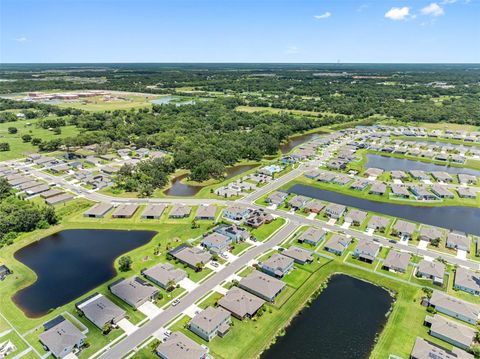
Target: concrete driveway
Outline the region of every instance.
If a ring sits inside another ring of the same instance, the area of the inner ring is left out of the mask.
[[[185,278],[178,283],[182,288],[183,288],[189,292],[190,292],[199,286],[199,285],[188,278]]]
[[[138,308],[139,311],[144,314],[150,319],[154,317],[162,312],[162,310],[153,303],[149,301],[147,301],[139,307]]]
[[[116,324],[128,335],[129,335],[138,329],[138,327],[136,326],[127,319],[125,318],[121,320]]]

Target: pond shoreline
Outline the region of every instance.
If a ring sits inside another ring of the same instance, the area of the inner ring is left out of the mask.
[[[388,293],[391,298],[391,303],[385,315],[386,319],[385,321],[377,331],[370,349],[370,355],[373,350],[379,338],[386,326],[390,315],[392,312],[396,302],[396,292],[384,286],[372,282],[352,274],[341,271],[336,271],[331,273],[323,280],[303,303],[290,317],[283,327],[279,329],[275,335],[267,345],[262,350],[257,356],[257,358],[263,358],[263,356],[272,346],[276,344],[278,339],[288,334],[287,329],[292,325],[293,321],[301,315],[303,311],[309,308],[316,300],[320,298],[323,293],[328,287],[331,280],[336,276],[344,276],[355,279],[384,290]]]

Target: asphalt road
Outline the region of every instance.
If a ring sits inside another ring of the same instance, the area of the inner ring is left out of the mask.
[[[181,299],[179,305],[170,307],[149,321],[147,323],[105,352],[98,358],[105,359],[115,359],[122,358],[151,336],[155,332],[173,319],[197,301],[230,276],[239,270],[251,260],[272,248],[280,243],[294,232],[299,226],[298,222],[289,221],[275,234],[266,242],[249,250],[225,268],[215,274]]]

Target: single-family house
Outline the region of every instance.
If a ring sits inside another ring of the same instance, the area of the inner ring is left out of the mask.
[[[371,194],[380,195],[384,195],[387,190],[387,186],[385,183],[378,181],[374,181],[371,186],[369,192]]]
[[[432,283],[438,285],[443,285],[443,281],[445,273],[445,266],[443,263],[436,261],[428,261],[424,259],[419,262],[416,272],[416,276],[422,278],[430,279],[434,282]]]
[[[255,229],[255,228],[259,228],[261,225],[266,224],[271,222],[275,219],[274,218],[271,214],[267,213],[262,209],[254,209],[249,215],[245,221],[245,225],[249,226]]]
[[[291,258],[278,253],[274,253],[271,257],[264,261],[259,264],[259,266],[263,272],[264,272],[275,277],[282,277],[288,273],[289,271],[293,269],[294,265],[294,260]]]
[[[367,227],[367,228],[372,229],[376,231],[384,232],[385,230],[388,226],[390,222],[388,218],[375,215],[373,215],[368,222]]]
[[[450,199],[454,198],[454,197],[453,193],[446,188],[447,187],[440,185],[436,184],[431,187],[431,191],[437,196],[440,198],[450,198]]]
[[[39,335],[39,340],[46,349],[48,351],[52,353],[55,358],[63,358],[72,353],[73,351],[82,347],[86,338],[86,336],[74,325],[68,320],[66,320],[63,316],[59,316],[44,324],[44,332]]]
[[[410,262],[411,257],[410,253],[403,252],[399,252],[394,250],[390,250],[383,264],[383,269],[389,270],[393,270],[399,272],[405,273],[407,269]]]
[[[120,204],[115,210],[112,215],[112,218],[131,218],[135,213],[138,209],[140,207],[136,204]]]
[[[175,285],[182,280],[187,277],[187,273],[183,269],[175,268],[172,264],[168,263],[160,263],[150,268],[142,270],[142,274],[149,280],[163,288],[167,289],[173,285]]]
[[[201,243],[202,247],[206,248],[211,252],[220,254],[226,252],[229,248],[231,243],[231,239],[225,235],[215,232],[209,234],[203,238]]]
[[[430,192],[425,188],[421,186],[410,186],[410,190],[413,194],[417,200],[435,200],[436,198],[436,196]]]
[[[207,359],[209,350],[208,351],[208,347],[200,345],[180,332],[173,332],[164,342],[159,344],[156,349],[156,352],[159,357],[163,359]]]
[[[247,317],[248,318],[253,317],[260,308],[264,305],[265,302],[266,301],[242,289],[237,287],[232,287],[218,302],[219,306],[220,306],[231,312],[236,318],[242,320]]]
[[[325,213],[330,217],[336,219],[340,218],[345,212],[346,210],[346,206],[338,204],[332,203],[331,203],[327,205],[325,209]]]
[[[185,244],[183,244],[167,252],[170,255],[191,268],[196,270],[200,270],[202,266],[208,263],[212,258],[211,254],[204,250],[200,248],[195,247],[191,247]]]
[[[254,295],[263,299],[266,301],[273,302],[277,296],[285,287],[285,283],[278,279],[266,274],[256,270],[251,273],[247,276],[241,279],[238,286]]]
[[[284,202],[288,196],[288,194],[284,192],[277,191],[273,191],[265,200],[266,202],[273,205],[277,205],[277,206]]]
[[[176,218],[176,219],[189,217],[192,210],[193,209],[189,206],[181,204],[175,204],[170,211],[169,216],[169,218]]]
[[[371,177],[377,177],[383,174],[384,170],[379,168],[366,168],[368,169],[364,172],[366,176]]]
[[[417,336],[414,346],[410,355],[410,359],[431,359],[435,358],[438,359],[474,359],[474,356],[460,349],[453,347],[452,350],[448,350]]]
[[[394,225],[393,227],[393,231],[397,236],[402,237],[409,239],[412,238],[413,235],[416,229],[416,225],[413,223],[401,220],[397,220]]]
[[[430,177],[425,171],[417,170],[413,170],[409,171],[410,175],[415,179],[420,180],[429,180],[430,178]]]
[[[307,202],[304,207],[304,211],[307,212],[316,213],[320,213],[325,207],[325,206],[321,201],[317,200],[312,200],[308,202]]]
[[[106,323],[115,324],[126,316],[126,311],[115,304],[102,294],[95,293],[76,304],[76,308],[84,314],[86,318],[89,320],[102,331]]]
[[[353,224],[354,225],[360,225],[366,218],[368,214],[367,212],[355,209],[352,209],[346,214],[345,218],[345,222],[348,222]]]
[[[240,226],[234,224],[230,225],[221,224],[214,229],[214,232],[221,234],[230,238],[230,241],[234,243],[247,240],[250,238],[250,232],[246,229]]]
[[[145,208],[141,215],[142,220],[143,219],[160,219],[162,215],[167,207],[167,205],[165,204],[148,204]]]
[[[231,313],[221,307],[214,307],[210,306],[194,316],[188,325],[189,329],[206,341],[209,341],[218,335],[222,337],[229,331],[231,323]]]
[[[137,308],[146,302],[154,300],[158,295],[160,293],[158,289],[149,283],[137,276],[134,276],[127,279],[121,279],[113,283],[108,287],[111,292],[115,295],[134,308]]]
[[[476,199],[477,194],[476,194],[477,192],[471,188],[467,187],[457,187],[456,190],[460,198],[465,198]]]
[[[113,205],[109,203],[98,203],[84,212],[84,217],[91,218],[103,218],[113,207]]]
[[[443,292],[434,290],[428,304],[438,312],[442,313],[471,324],[476,325],[479,319],[480,313],[480,306],[460,299],[449,295]]]
[[[313,256],[312,251],[310,251],[306,249],[292,245],[287,249],[282,252],[283,255],[292,258],[295,262],[296,263],[300,264],[311,263],[313,260]]]
[[[195,215],[195,219],[198,220],[214,220],[216,215],[217,207],[213,205],[202,205],[200,206],[199,206]]]
[[[392,172],[391,170],[391,175],[392,179],[396,179],[401,180],[405,178],[407,178],[407,174],[403,171],[397,170],[393,170]]]
[[[361,191],[367,188],[370,183],[369,181],[365,180],[358,180],[354,182],[350,185],[350,188]]]
[[[326,235],[326,231],[322,229],[313,227],[310,227],[300,235],[297,239],[299,243],[306,243],[311,245],[314,246],[318,245],[318,243],[324,239]]]
[[[230,220],[239,221],[243,220],[247,217],[250,212],[248,208],[236,205],[232,205],[224,209],[224,217],[230,219]]]
[[[310,199],[310,198],[303,196],[295,196],[288,201],[288,205],[291,209],[296,210],[303,208],[305,205]]]
[[[480,275],[476,272],[466,269],[462,267],[458,267],[455,273],[454,284],[454,288],[475,295],[480,295]]]
[[[392,185],[391,183],[391,192],[392,196],[403,198],[407,198],[411,195],[410,194],[405,186],[403,185],[393,183]]]
[[[456,231],[452,231],[448,233],[446,241],[446,247],[459,250],[463,250],[469,252],[470,252],[470,241],[467,235],[464,233]]]
[[[360,240],[355,248],[353,256],[360,260],[369,263],[373,263],[380,251],[381,246],[372,240]]]
[[[428,316],[425,321],[430,328],[429,332],[432,336],[445,341],[457,347],[465,350],[469,349],[474,340],[476,332],[474,329],[458,322],[450,320],[443,316],[436,314],[432,317]]]
[[[333,234],[327,242],[324,247],[324,249],[332,253],[334,253],[341,256],[348,247],[352,241],[352,239],[353,238],[338,234]]]
[[[440,240],[442,236],[442,232],[439,228],[423,225],[422,225],[420,230],[419,233],[419,240],[422,240],[430,242]]]

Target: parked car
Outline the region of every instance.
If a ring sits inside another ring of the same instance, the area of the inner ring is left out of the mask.
[[[180,300],[179,299],[175,299],[172,303],[172,306],[175,306],[179,304],[180,302]]]

